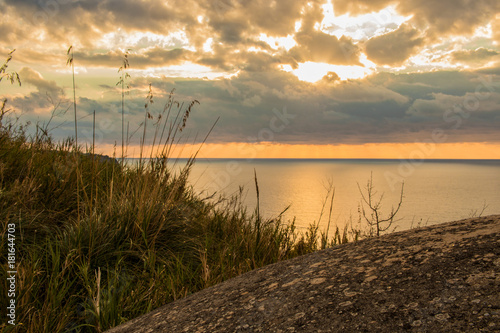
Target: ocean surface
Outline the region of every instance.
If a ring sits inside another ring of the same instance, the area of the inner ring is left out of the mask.
[[[290,207],[283,215],[286,221],[295,218],[297,228],[306,228],[309,224],[318,222],[329,188],[334,188],[335,192],[332,209],[331,228],[341,227],[351,223],[355,225],[359,222],[362,198],[361,191],[366,195],[367,182],[372,178],[374,193],[373,200],[378,202],[381,195],[380,208],[383,218],[391,212],[392,207],[396,207],[400,199],[402,182],[404,182],[403,202],[400,210],[396,216],[397,220],[390,229],[403,230],[418,226],[430,225],[479,215],[500,214],[500,160],[431,160],[415,163],[397,160],[380,160],[352,159],[348,160],[260,159],[249,160],[239,159],[198,159],[195,163],[189,179],[195,191],[205,198],[216,192],[227,196],[238,194],[243,187],[243,202],[251,212],[256,208],[257,200],[254,172],[257,176],[259,190],[260,212],[265,218],[279,215],[285,208]],[[320,222],[320,229],[324,231],[328,223],[330,203],[330,197],[326,202]]]

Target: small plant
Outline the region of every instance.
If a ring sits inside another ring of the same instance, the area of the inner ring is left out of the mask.
[[[336,224],[333,236],[330,233],[333,209],[333,204],[335,196],[335,189],[331,180],[326,187],[327,191],[322,207],[318,221],[311,223],[304,233],[301,234],[296,244],[295,251],[296,249],[298,255],[304,254],[346,243],[358,241],[361,235],[360,230],[354,228],[351,222],[350,227],[347,223],[342,230]],[[329,202],[328,221],[326,229],[320,232],[320,223],[324,214],[327,204]]]
[[[78,173],[78,168],[79,160],[77,155],[78,149],[78,137],[77,114],[76,91],[75,79],[74,58],[73,46],[71,45],[67,51],[67,63],[72,69],[72,80],[73,98],[74,114],[75,136],[74,154],[77,173]],[[80,221],[80,199],[79,182],[78,177],[76,181],[77,189],[76,193],[77,195],[77,201],[78,209],[77,207],[78,217],[78,221]]]
[[[16,81],[21,87],[21,82],[19,74],[15,71],[8,73],[7,70],[9,62],[12,60],[15,49],[8,53],[8,56],[4,63],[0,68],[0,83],[5,77],[5,79],[10,80],[11,84],[14,84]]]
[[[128,49],[124,54],[122,61],[122,66],[117,70],[120,75],[119,80],[116,85],[121,85],[121,122],[122,128],[121,139],[122,139],[121,150],[122,166],[124,162],[125,150],[124,152],[125,146],[124,119],[124,104],[125,88],[128,92],[129,87],[126,81],[131,77],[127,70],[130,66],[128,58],[131,49]]]
[[[488,208],[489,206],[485,201],[480,209],[471,209],[469,212],[468,217],[470,218],[481,217]]]
[[[143,152],[146,139],[147,121],[149,119],[153,119],[153,117],[149,111],[149,107],[154,103],[154,97],[152,88],[152,84],[150,82],[149,86],[149,90],[146,99],[145,107],[145,111],[143,127],[143,136],[141,140],[140,155],[140,162],[138,163],[142,164]],[[158,118],[158,122],[162,121],[161,120],[161,114]],[[157,134],[157,130],[155,133]],[[153,145],[154,147],[154,142]]]
[[[324,208],[329,196],[330,196],[330,203],[328,221],[327,227],[325,232],[322,232],[321,237],[321,248],[323,249],[327,247],[328,245],[329,238],[329,234],[331,222],[333,207],[333,203],[335,195],[335,189],[333,186],[333,184],[331,180],[329,183],[327,195],[324,202],[322,211],[322,213]],[[337,236],[340,236],[339,235],[339,230],[337,226],[336,229],[336,233],[333,242],[337,242]],[[339,242],[340,243],[342,243],[342,239],[338,237]],[[330,195],[331,192],[331,197]],[[321,220],[321,215],[320,218]],[[319,225],[319,220],[318,223]]]
[[[77,112],[76,93],[75,76],[74,61],[74,57],[73,46],[72,45],[68,48],[67,53],[67,66],[70,66],[72,70],[72,81],[73,99],[74,113],[75,135],[75,141],[77,147],[78,145],[78,139]]]
[[[8,80],[13,84],[16,82],[21,86],[21,82],[19,74],[15,71],[8,73],[7,70],[9,62],[12,60],[15,49],[8,53],[8,54],[7,58],[4,63],[0,68],[0,83],[4,78]],[[1,103],[0,110],[0,126],[1,126],[3,118],[10,110],[6,108],[7,100],[8,99],[4,98]]]
[[[358,183],[358,189],[362,197],[360,208],[359,207],[360,213],[370,228],[370,235],[374,234],[372,233],[374,228],[376,236],[380,236],[380,233],[389,229],[395,220],[395,218],[401,207],[404,196],[404,182],[402,182],[401,187],[400,199],[396,207],[393,206],[390,213],[384,217],[382,210],[382,201],[384,196],[384,192],[376,199],[377,193],[374,187],[373,182],[373,173],[370,177],[365,188],[365,194]],[[367,209],[364,208],[366,204]]]
[[[179,131],[183,132],[182,131],[186,126],[187,121],[190,115],[192,109],[195,104],[200,104],[198,100],[193,100],[189,105],[186,110],[183,116],[182,120],[182,124],[179,125]]]

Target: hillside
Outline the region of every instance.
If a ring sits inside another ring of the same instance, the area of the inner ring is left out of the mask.
[[[500,215],[470,219],[401,232],[338,246],[257,269],[174,302],[108,331],[112,333],[145,332],[298,332],[370,331],[385,332],[411,331],[418,332],[481,332],[500,331]]]

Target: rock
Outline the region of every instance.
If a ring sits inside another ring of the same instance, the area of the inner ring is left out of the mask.
[[[258,269],[166,305],[112,329],[108,333],[183,332],[334,332],[342,331],[387,332],[462,332],[466,331],[483,332],[499,331],[500,323],[500,215],[470,219],[400,232],[339,246]]]

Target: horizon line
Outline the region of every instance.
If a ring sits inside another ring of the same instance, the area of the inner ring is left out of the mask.
[[[411,162],[416,164],[425,162],[434,161],[500,161],[500,159],[496,158],[438,158],[416,159],[388,158],[319,158],[303,158],[299,157],[293,158],[286,157],[282,158],[278,157],[252,158],[234,157],[235,158],[227,157],[197,157],[193,160],[232,160],[245,161],[252,162],[250,161],[269,160],[293,160],[326,161],[348,161],[352,160],[359,161],[388,161]],[[187,160],[193,157],[171,157],[168,159],[175,160]],[[141,158],[135,157],[126,157],[126,159],[139,159]]]

